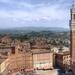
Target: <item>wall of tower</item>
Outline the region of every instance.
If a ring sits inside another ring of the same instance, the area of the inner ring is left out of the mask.
[[[71,57],[72,55],[72,60],[75,61],[75,31],[72,31],[71,36],[72,34],[71,41],[71,46],[72,52],[70,53],[72,53]]]
[[[71,58],[72,56],[71,63],[71,67],[74,74],[75,74],[75,31],[72,31],[71,36],[72,34],[71,41]]]
[[[73,75],[75,75],[75,8],[72,8],[71,10],[71,14],[70,27],[71,28],[70,30],[70,34],[71,46],[70,44],[71,49],[70,47],[71,53],[71,68],[73,72]]]

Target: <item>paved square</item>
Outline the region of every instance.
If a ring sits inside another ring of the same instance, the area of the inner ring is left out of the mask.
[[[58,74],[57,70],[38,70],[37,72],[36,70],[36,75],[38,74],[39,75],[58,75]]]
[[[58,72],[58,70],[56,69],[52,70],[36,70],[32,72],[22,73],[23,74],[19,73],[18,74],[19,75],[59,75]],[[16,73],[12,74],[15,75],[18,73]]]

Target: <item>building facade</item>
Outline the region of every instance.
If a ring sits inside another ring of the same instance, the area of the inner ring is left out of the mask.
[[[53,69],[53,62],[54,64],[53,56],[53,52],[52,54],[49,50],[43,49],[34,49],[33,51],[32,49],[33,57],[33,65],[34,69]]]
[[[4,75],[8,75],[9,74],[10,75],[15,72],[23,70],[27,70],[28,68],[28,70],[33,68],[33,64],[32,61],[33,63],[32,59],[33,61],[32,57],[32,53],[30,52],[25,52],[21,51],[23,52],[20,51],[18,46],[16,47],[12,47],[12,49],[8,54],[8,58],[1,63],[0,66],[0,74]]]
[[[56,61],[55,62],[57,66],[58,66],[63,70],[69,70],[70,66],[70,52],[68,50],[67,52],[63,52],[55,54],[55,59]]]
[[[21,45],[19,44],[15,46],[12,46],[10,52],[9,50],[8,55],[6,59],[4,60],[2,60],[4,61],[0,63],[0,73],[3,75],[12,75],[14,73],[22,70],[23,71],[31,71],[38,68],[39,69],[53,69],[53,64],[54,62],[53,57],[53,53],[51,53],[51,51],[47,49],[31,49],[31,51],[29,46],[28,48],[26,44]]]

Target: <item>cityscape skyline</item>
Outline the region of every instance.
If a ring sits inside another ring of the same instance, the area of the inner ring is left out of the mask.
[[[28,26],[33,27],[60,27],[69,28],[69,21],[68,21],[70,17],[69,15],[70,11],[69,10],[72,5],[72,0],[69,1],[65,0],[37,0],[39,1],[31,0],[0,0],[0,28],[10,28],[14,27],[12,28],[17,27],[28,27],[26,26],[30,27]]]
[[[0,74],[3,75],[42,75],[75,75],[75,36],[75,11],[74,0],[68,0],[70,1],[64,0],[0,0]]]

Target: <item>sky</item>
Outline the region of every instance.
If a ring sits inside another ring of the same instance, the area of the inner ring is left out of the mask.
[[[7,28],[22,27],[60,27],[69,28],[70,11],[70,9],[72,4],[72,0],[0,0],[0,28]]]

